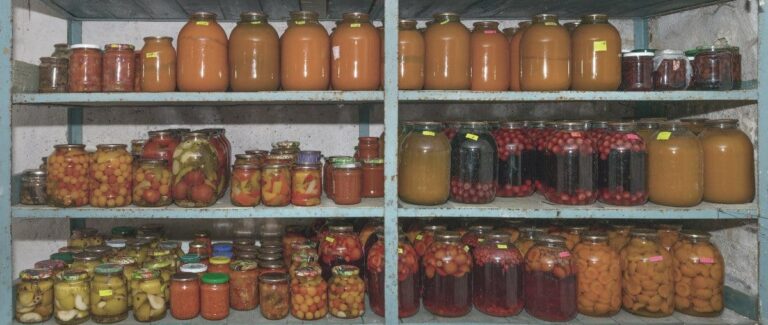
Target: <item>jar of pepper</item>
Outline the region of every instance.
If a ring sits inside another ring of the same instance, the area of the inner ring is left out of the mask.
[[[233,205],[244,207],[251,207],[259,205],[261,198],[261,170],[259,166],[254,164],[236,164],[233,166],[230,194],[230,199]]]
[[[274,207],[286,206],[291,202],[291,187],[292,181],[291,177],[290,164],[278,163],[276,164],[268,164],[262,167],[262,182],[261,187],[263,204],[266,206],[276,206]]]
[[[384,160],[380,158],[370,159],[363,161],[362,168],[362,196],[369,198],[384,197]]]
[[[147,207],[157,207],[170,205],[172,202],[172,194],[170,193],[171,173],[165,160],[155,159],[142,159],[139,163],[138,167],[133,174],[133,203],[138,206]]]
[[[170,287],[170,310],[171,314],[175,319],[186,320],[197,317],[200,311],[200,278],[198,274],[183,272],[178,272],[172,276]]]
[[[321,165],[316,163],[311,163],[307,164],[297,164],[293,166],[291,178],[292,182],[291,195],[291,204],[299,206],[312,206],[319,205],[321,201],[322,189]]]
[[[38,86],[38,91],[41,93],[62,93],[67,91],[68,69],[68,58],[42,57],[40,59]]]

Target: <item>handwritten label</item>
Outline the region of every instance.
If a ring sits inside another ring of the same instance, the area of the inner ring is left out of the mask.
[[[713,264],[715,263],[714,258],[710,257],[700,257],[698,263],[701,264]]]
[[[500,249],[506,249],[509,247],[505,244],[497,244],[497,248]]]
[[[297,20],[299,21],[295,21],[294,24],[299,25],[304,25],[306,22],[303,20]]]
[[[208,26],[209,24],[209,22],[207,21],[198,21],[197,20],[196,25],[203,26]]]
[[[464,249],[465,252],[468,252],[470,250],[469,246],[467,246],[465,245],[463,249]]]
[[[663,256],[659,255],[657,256],[652,256],[646,259],[650,262],[658,262],[663,260]]]
[[[656,138],[657,140],[661,140],[665,141],[670,139],[672,133],[667,131],[661,131],[663,132],[659,132]]]
[[[434,136],[436,135],[435,132],[431,131],[422,131],[422,134],[426,136]]]
[[[474,141],[477,141],[479,138],[479,136],[475,134],[469,133],[467,133],[465,137],[468,139],[470,139]]]
[[[325,240],[328,242],[332,243],[336,240],[332,237],[325,237]]]
[[[353,23],[349,25],[351,26],[349,27],[354,28],[358,28],[362,25],[359,23]]]
[[[113,295],[113,291],[109,289],[103,289],[98,291],[100,297],[112,296]]]
[[[147,52],[145,55],[146,58],[158,58],[158,52]]]
[[[566,258],[571,256],[571,254],[569,252],[565,251],[561,252],[557,255],[561,258]]]
[[[398,248],[398,254],[402,255],[404,252],[405,251],[401,248]]]
[[[419,234],[414,238],[417,240],[422,240],[423,238],[424,237],[420,234]]]
[[[602,52],[607,51],[607,42],[603,40],[601,41],[594,41],[593,43],[593,47],[595,52]]]

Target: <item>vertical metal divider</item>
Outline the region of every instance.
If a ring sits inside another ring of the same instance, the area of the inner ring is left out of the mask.
[[[759,39],[758,58],[758,152],[758,194],[756,198],[758,202],[758,277],[759,323],[768,325],[768,221],[766,213],[768,209],[768,18],[765,12],[768,8],[764,5],[758,8],[758,35]]]
[[[71,107],[67,109],[67,142],[71,144],[82,144],[83,142],[82,126],[83,122],[83,111],[82,107]],[[70,19],[68,20],[67,39],[68,44],[76,44],[82,42],[82,22]],[[85,219],[80,219],[74,218],[70,220],[70,230],[84,228],[85,226]]]
[[[12,104],[12,36],[13,26],[12,21],[13,9],[11,0],[0,0],[0,40],[0,89],[0,138],[0,152],[4,152],[0,161],[0,213],[0,229],[2,241],[0,245],[0,262],[5,266],[0,269],[0,286],[1,290],[0,297],[0,313],[8,322],[13,316],[13,276],[11,223],[12,219],[11,210],[11,186],[12,160],[11,156],[12,142],[11,118]]]

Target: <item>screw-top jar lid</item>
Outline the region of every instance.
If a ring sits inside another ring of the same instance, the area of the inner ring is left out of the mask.
[[[28,178],[46,178],[47,176],[47,172],[39,169],[27,169],[23,171],[22,176]]]
[[[364,164],[367,164],[380,165],[384,164],[384,159],[382,158],[374,158],[372,159],[368,159],[364,160]]]
[[[446,241],[456,241],[460,240],[461,236],[459,232],[453,231],[437,231],[434,236],[435,240]]]
[[[200,261],[200,255],[196,254],[185,254],[180,257],[180,261],[182,264],[199,263]]]
[[[682,237],[694,239],[703,239],[707,240],[712,236],[709,232],[691,229],[685,229],[680,232],[680,236]]]
[[[45,260],[39,261],[34,264],[34,268],[39,269],[48,269],[54,271],[58,271],[63,269],[66,268],[66,264],[64,261],[56,259],[47,259],[49,260]]]
[[[597,13],[592,13],[594,14],[590,14],[582,16],[581,19],[580,24],[586,24],[603,23],[607,23],[608,19],[608,15],[607,14]]]
[[[400,19],[399,21],[399,25],[398,25],[400,29],[408,30],[415,29],[417,26],[417,21],[413,19]]]
[[[123,144],[100,144],[96,146],[97,150],[108,149],[127,149],[127,145]]]
[[[485,235],[485,239],[490,242],[508,242],[510,241],[510,237],[509,233],[502,231],[492,231]]]
[[[248,271],[257,270],[258,266],[258,265],[255,261],[245,260],[235,260],[237,261],[233,261],[230,265],[230,270],[235,271],[239,271],[243,272]]]
[[[543,14],[538,14],[533,16],[533,20],[532,18],[533,23],[548,22],[557,22],[558,18],[558,16],[554,14],[553,14],[541,13]]]
[[[333,166],[334,168],[341,169],[351,169],[360,168],[362,164],[358,163],[334,163]]]
[[[526,122],[524,121],[508,121],[506,122],[500,123],[500,128],[503,129],[518,129],[525,128],[526,126]]]
[[[123,265],[116,264],[112,263],[104,263],[106,264],[101,264],[96,266],[94,270],[95,273],[101,275],[109,275],[121,273],[123,272]]]
[[[83,252],[77,253],[73,255],[74,259],[74,260],[85,261],[95,261],[101,259],[102,255],[98,253],[91,252],[87,252]]]
[[[110,43],[104,46],[105,51],[106,50],[113,50],[111,49],[118,50],[130,50],[132,51],[136,48],[134,46],[130,44]]]
[[[60,279],[67,282],[77,282],[85,280],[89,278],[89,275],[87,271],[82,269],[71,269],[62,271],[59,275]]]
[[[588,231],[590,232],[586,232],[581,235],[581,239],[584,240],[603,241],[608,239],[607,235],[605,232],[593,231]]]
[[[297,277],[307,277],[311,278],[319,276],[321,274],[321,270],[320,267],[316,266],[305,266],[303,267],[299,267],[295,272]]]
[[[244,246],[254,246],[255,244],[255,240],[250,238],[237,238],[233,240],[233,249],[241,249],[243,245]]]
[[[261,246],[263,247],[259,247],[255,250],[260,254],[281,254],[284,250],[282,246]]]
[[[212,244],[213,253],[214,252],[231,252],[233,249],[233,245],[230,243],[219,242]]]
[[[496,21],[480,21],[472,23],[475,28],[494,29],[497,29],[499,25],[500,24]]]
[[[648,228],[633,228],[630,232],[632,236],[636,236],[653,237],[657,236],[657,232],[655,230]]]
[[[359,12],[350,12],[346,13],[342,13],[342,18],[345,20],[365,20],[365,21],[369,20],[369,16],[367,13]]]
[[[94,253],[100,255],[98,256],[102,256],[108,252],[112,250],[112,248],[108,246],[104,245],[101,245],[97,246],[89,246],[84,249],[84,252],[89,253]]]
[[[290,279],[289,278],[288,274],[284,273],[279,273],[271,272],[269,273],[263,274],[259,276],[259,280],[262,282],[269,283],[277,283],[286,282]]]
[[[69,253],[73,255],[79,253],[83,252],[83,248],[74,246],[66,246],[58,249],[58,252],[63,253]]]
[[[60,260],[67,264],[72,264],[74,260],[73,255],[72,253],[66,252],[59,252],[57,253],[53,253],[48,257],[52,260]]]
[[[168,241],[163,241],[158,244],[158,248],[166,250],[171,250],[176,249],[181,247],[181,242],[173,240],[166,240]]]
[[[207,265],[200,263],[187,263],[189,264],[184,264],[180,266],[180,270],[181,272],[194,273],[202,273],[206,272],[208,268]]]
[[[283,255],[282,254],[274,253],[268,253],[262,254],[260,253],[256,255],[259,260],[268,261],[280,260],[283,259]]]
[[[74,44],[70,46],[70,49],[74,50],[75,49],[95,49],[100,51],[101,49],[102,48],[98,45],[92,44]]]
[[[459,20],[460,16],[458,13],[452,12],[445,12],[441,13],[438,13],[433,15],[434,20],[437,21],[458,20]]]
[[[236,252],[250,252],[254,253],[258,251],[259,247],[257,247],[254,245],[235,245],[233,250]]]
[[[351,265],[339,265],[332,268],[332,274],[340,276],[348,277],[349,276],[357,276],[359,273],[359,268],[355,266]]]
[[[136,259],[132,257],[128,256],[115,256],[110,258],[108,262],[113,264],[126,265],[135,265],[136,263]]]
[[[21,271],[19,277],[23,280],[41,280],[50,278],[54,275],[50,269],[38,268],[34,269],[28,269]]]
[[[220,265],[227,264],[231,262],[231,260],[229,257],[223,256],[214,256],[209,259],[209,263],[213,265]]]
[[[132,276],[131,274],[132,279],[141,280],[148,280],[155,279],[160,277],[160,273],[157,269],[147,268],[141,268],[139,269],[133,271]]]
[[[200,278],[198,274],[187,272],[177,272],[171,276],[171,280],[177,282],[184,282],[195,281],[199,279]]]
[[[58,144],[53,146],[56,149],[79,149],[83,150],[87,147],[83,144]]]
[[[553,235],[547,235],[543,234],[538,236],[535,239],[536,242],[548,244],[564,244],[565,242],[565,238],[561,236]]]
[[[207,273],[202,276],[202,282],[206,284],[224,284],[228,282],[229,278],[228,274],[224,273]]]
[[[656,49],[636,49],[629,52],[623,53],[622,54],[623,57],[651,57],[655,56]]]
[[[738,127],[739,121],[736,119],[717,119],[713,120],[709,120],[705,122],[706,127],[719,128],[733,128]]]

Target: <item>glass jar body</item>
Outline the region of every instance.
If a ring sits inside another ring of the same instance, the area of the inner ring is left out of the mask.
[[[378,89],[381,79],[381,56],[381,42],[377,31],[367,18],[357,17],[352,14],[346,14],[344,19],[333,32],[330,38],[332,52],[331,69],[332,73],[331,85],[334,90],[373,90]]]
[[[645,144],[641,137],[633,131],[611,131],[597,141],[598,151],[598,176],[599,198],[601,202],[613,205],[627,206],[642,205],[647,201],[646,167],[647,153]]]
[[[658,204],[672,206],[695,206],[701,202],[704,194],[703,173],[703,150],[700,140],[689,131],[682,128],[671,129],[667,128],[661,128],[647,145],[648,151],[648,184],[649,200]]]
[[[668,316],[673,313],[675,304],[673,296],[675,292],[673,278],[673,263],[671,255],[652,238],[634,236],[621,252],[622,274],[622,300],[624,309],[631,313],[647,317],[661,317]],[[649,298],[646,304],[639,300]]]
[[[232,270],[229,272],[230,278],[230,305],[232,309],[243,311],[252,310],[259,306],[258,279],[259,274],[256,268],[250,270],[240,271]]]
[[[262,176],[261,193],[263,204],[266,206],[276,206],[274,207],[287,206],[291,202],[291,183],[292,185],[291,173],[288,165],[267,165],[262,170]]]
[[[598,241],[588,240],[575,245],[574,256],[578,267],[577,280],[579,286],[577,300],[578,311],[582,314],[597,317],[607,317],[616,314],[621,308],[622,295],[620,259],[617,251],[609,246],[607,241],[603,240]]]
[[[703,199],[708,202],[732,204],[752,202],[755,194],[754,151],[752,143],[745,133],[736,127],[724,128],[708,127],[699,137],[703,146],[704,192]]]
[[[124,145],[118,146],[103,146],[99,145],[91,161],[89,172],[90,186],[91,191],[90,196],[90,205],[96,207],[109,208],[126,206],[132,202],[132,156],[129,154]]]
[[[449,317],[457,317],[465,315],[471,310],[472,304],[471,290],[472,268],[472,259],[469,253],[462,248],[458,241],[448,242],[436,241],[430,245],[422,260],[422,267],[424,271],[422,294],[424,306],[429,312],[438,316]]]
[[[187,23],[180,31],[178,35],[177,76],[176,80],[179,92],[221,92],[226,91],[229,85],[228,46],[227,36],[223,29],[217,22],[214,15],[206,14],[205,16],[193,15]]]
[[[362,269],[363,263],[363,248],[357,236],[351,232],[331,232],[321,239],[319,250],[320,264],[322,268],[322,274],[324,279],[331,277],[331,270],[334,266],[341,265],[352,265]]]
[[[521,38],[521,72],[520,83],[522,91],[548,91],[567,90],[571,85],[571,38],[569,32],[555,20],[536,22],[527,27]]]
[[[90,286],[87,279],[77,280],[67,280],[57,279],[54,288],[54,304],[56,313],[55,316],[56,322],[61,325],[73,325],[80,324],[90,319],[89,305],[90,299]]]
[[[68,92],[100,92],[102,89],[102,53],[100,49],[94,48],[73,48],[69,58],[68,71],[67,88]]]
[[[400,90],[421,90],[424,85],[425,74],[424,70],[425,60],[425,42],[422,33],[415,29],[405,29],[401,28],[399,31],[398,42],[398,85]]]
[[[684,238],[674,244],[671,254],[674,258],[675,292],[675,310],[687,314],[700,317],[713,317],[722,313],[724,307],[723,302],[724,261],[720,252],[712,243],[705,239],[698,239]]]
[[[121,270],[121,272],[107,275],[103,274],[96,274],[91,281],[91,295],[90,304],[91,320],[97,323],[113,323],[121,321],[127,318],[129,308],[128,305],[128,299],[126,281]],[[98,299],[93,298],[98,297]]]
[[[398,305],[399,317],[408,317],[412,316],[418,312],[420,304],[420,281],[419,258],[412,246],[406,241],[401,240],[398,249]],[[385,310],[384,297],[385,293],[384,260],[384,241],[380,238],[370,249],[367,259],[366,268],[366,279],[368,286],[368,291],[370,306],[374,313],[383,317]]]
[[[201,307],[200,314],[204,319],[213,321],[225,319],[229,316],[229,310],[230,306],[229,297],[230,297],[229,293],[230,287],[229,283],[215,284],[202,283],[201,288],[200,301]]]
[[[428,26],[424,33],[425,47],[425,77],[424,88],[430,90],[454,90],[469,89],[471,85],[470,66],[470,31],[456,18],[454,19],[443,18],[446,20],[438,21]]]
[[[598,157],[592,142],[584,130],[572,130],[561,129],[552,135],[547,141],[547,146],[543,158],[543,163],[546,169],[543,193],[548,201],[559,204],[576,205],[584,205],[594,203],[597,197]]]
[[[290,305],[289,286],[288,281],[273,283],[261,280],[258,287],[259,299],[261,304],[260,311],[265,318],[271,320],[278,320],[283,319],[288,316]]]
[[[38,92],[43,93],[60,93],[67,92],[68,74],[68,59],[46,58],[41,58],[41,63],[39,67]]]
[[[170,310],[171,314],[175,319],[184,320],[192,319],[198,316],[200,312],[200,283],[199,279],[188,281],[178,281],[172,280],[170,287]]]
[[[47,169],[48,175],[46,181],[46,190],[49,204],[58,207],[79,207],[88,204],[90,195],[88,175],[90,159],[84,149],[84,146],[60,146],[47,158]]]
[[[277,32],[265,19],[258,19],[247,21],[241,20],[231,32],[228,46],[230,87],[236,92],[259,91],[276,91],[280,85],[280,69],[279,38]]]
[[[291,179],[292,179],[292,183],[291,204],[299,206],[310,206],[319,205],[321,201],[322,191],[322,184],[321,165],[318,164],[314,165],[297,165],[293,167]]]
[[[157,163],[149,161],[142,161],[133,174],[133,203],[138,206],[147,207],[157,207],[170,205],[172,202],[172,194],[170,193],[171,173],[166,163]]]
[[[620,85],[622,77],[621,72],[621,38],[617,29],[607,21],[586,23],[582,19],[582,23],[578,25],[571,35],[572,41],[572,53],[573,57],[571,89],[589,91],[616,91]]]
[[[536,166],[535,159],[535,148],[533,142],[527,129],[523,128],[502,128],[493,132],[499,157],[498,168],[498,187],[496,195],[500,197],[524,197],[532,195],[535,190],[533,175]]]
[[[309,17],[297,18],[289,20],[288,28],[280,38],[280,65],[281,81],[283,90],[328,90],[330,79],[331,49],[330,39],[326,30],[316,19],[308,19]]]
[[[175,204],[182,207],[206,207],[214,204],[217,198],[216,192],[222,180],[217,170],[217,154],[208,137],[201,135],[195,135],[186,138],[174,149],[172,169],[173,184],[172,191]]]
[[[144,45],[141,51],[140,78],[140,91],[145,92],[172,92],[176,90],[176,68],[177,56],[170,37],[151,38],[147,37],[145,41]]]
[[[24,279],[17,285],[15,301],[16,306],[15,313],[15,320],[21,323],[38,323],[46,321],[52,317],[54,310],[54,281],[50,274],[48,278],[32,279]]]
[[[524,303],[523,296],[523,258],[519,251],[510,243],[494,242],[485,242],[473,250],[473,305],[481,312],[498,317],[505,317],[518,314],[523,308]]]
[[[234,206],[251,207],[259,205],[261,200],[261,170],[256,165],[235,165],[233,168],[230,192],[230,200]]]
[[[105,47],[102,62],[102,91],[107,92],[130,92],[134,91],[135,73],[135,58],[133,46],[124,44],[110,44]]]
[[[451,201],[461,203],[489,203],[495,199],[498,173],[498,156],[496,143],[488,129],[483,127],[475,128],[462,126],[452,141],[451,146]]]
[[[427,205],[443,204],[448,198],[450,193],[451,155],[451,146],[446,136],[438,130],[430,130],[425,129],[411,131],[404,139],[400,149],[398,184],[398,195],[403,201],[414,204]]]

